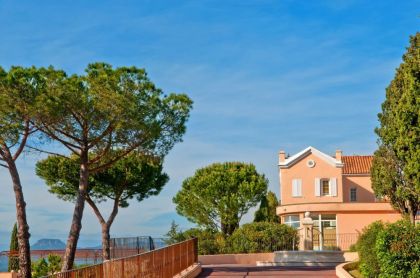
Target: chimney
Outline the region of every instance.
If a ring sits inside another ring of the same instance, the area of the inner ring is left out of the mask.
[[[335,156],[336,160],[340,161],[341,163],[342,159],[342,151],[338,149],[337,148]]]
[[[286,156],[284,151],[280,151],[279,154],[279,164],[285,161],[286,157]]]

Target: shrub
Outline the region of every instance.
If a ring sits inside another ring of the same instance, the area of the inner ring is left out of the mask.
[[[53,274],[60,271],[62,266],[62,259],[60,256],[52,254],[49,254],[47,258],[48,264],[48,272],[51,274]]]
[[[283,224],[264,222],[257,222],[246,224],[236,230],[229,239],[230,251],[233,253],[248,253],[271,252],[279,250],[290,250],[294,249],[297,250],[298,242],[298,238],[297,231],[293,228]]]
[[[357,252],[357,244],[351,244],[349,247],[349,251],[352,252]]]
[[[379,277],[405,277],[409,278],[420,277],[420,225],[415,226],[406,220],[402,220],[392,224],[388,225],[387,228],[379,233],[376,243],[376,252],[380,267],[380,273]]]
[[[192,228],[188,230],[183,231],[178,228],[178,225],[173,222],[171,226],[170,230],[166,235],[168,239],[165,240],[166,244],[173,244],[179,242],[184,241],[191,238],[198,238],[198,251],[199,255],[206,255],[223,253],[228,250],[226,240],[220,232],[214,231],[208,229]]]
[[[216,254],[221,253],[219,243],[223,237],[221,233],[206,229],[192,228],[187,230],[182,233],[185,239],[194,238],[194,237],[198,239],[198,253],[201,255],[205,255]]]
[[[182,231],[181,229],[180,231],[179,225],[174,222],[176,221],[172,221],[170,229],[165,235],[166,237],[166,239],[164,240],[167,245],[170,245],[175,243],[180,242],[185,240],[185,237]]]
[[[40,258],[39,260],[33,263],[32,264],[32,277],[36,278],[41,277],[48,275],[48,265],[47,261],[43,258]]]
[[[48,254],[47,261],[45,258],[41,258],[37,260],[38,261],[32,263],[32,277],[36,278],[38,277],[42,277],[48,275],[53,274],[60,271],[61,267],[62,260],[60,256],[52,254]]]
[[[375,246],[377,237],[379,233],[385,229],[384,223],[380,221],[376,221],[371,224],[363,229],[361,234],[356,244],[356,248],[358,252],[360,264],[359,266],[360,270],[364,277],[369,278],[374,277],[378,277],[380,269],[378,260],[375,251]]]

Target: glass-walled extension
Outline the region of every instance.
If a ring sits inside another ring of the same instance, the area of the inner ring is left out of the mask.
[[[337,235],[337,222],[335,214],[314,214],[310,216],[314,222],[313,231],[313,250],[338,250]]]
[[[284,224],[285,224],[294,228],[298,229],[300,226],[300,219],[299,214],[295,214],[297,215],[288,215],[284,217]]]
[[[356,232],[349,232],[345,230],[346,226],[349,226],[348,221],[354,221],[357,217],[353,215],[349,218],[349,214],[329,213],[312,212],[307,216],[295,213],[281,216],[281,222],[296,229],[297,229],[301,243],[307,236],[306,231],[307,227],[312,229],[312,233],[310,236],[310,247],[306,247],[302,244],[298,247],[302,250],[309,250],[305,248],[318,251],[341,250],[350,250],[352,245],[356,244],[359,234]],[[304,217],[309,217],[310,225]],[[338,222],[342,225],[338,228]]]

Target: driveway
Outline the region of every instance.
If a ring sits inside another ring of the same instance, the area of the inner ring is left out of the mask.
[[[206,266],[206,265],[202,267],[202,272],[199,277],[211,277],[215,278],[230,277],[235,278],[246,277],[250,277],[254,278],[261,277],[265,278],[272,277],[292,277],[296,278],[303,277],[336,277],[335,272],[335,267],[260,267],[252,266],[230,265],[222,265]]]

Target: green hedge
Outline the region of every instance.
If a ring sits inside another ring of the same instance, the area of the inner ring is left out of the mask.
[[[393,277],[416,278],[420,277],[420,225],[415,226],[407,221],[400,221],[393,224],[388,225],[386,229],[380,232],[376,241],[376,247],[375,249],[380,266],[380,273],[379,277]]]
[[[377,256],[375,251],[375,247],[377,236],[381,232],[385,229],[385,225],[381,221],[377,221],[364,228],[356,244],[356,248],[358,252],[360,261],[359,268],[364,277],[371,278],[378,277],[380,272],[380,268]]]
[[[229,239],[229,244],[231,253],[254,253],[271,252],[281,250],[297,250],[299,238],[296,229],[283,224],[263,222],[245,224],[236,230]]]
[[[392,224],[385,224],[379,221],[373,223],[365,228],[360,236],[356,246],[359,256],[359,269],[365,278],[384,277],[393,277],[416,278],[420,277],[420,225],[415,226],[405,219]]]
[[[238,253],[252,253],[271,252],[279,250],[298,250],[299,238],[295,229],[283,224],[263,222],[245,224],[239,228],[228,238],[221,233],[216,231],[194,228],[184,231],[180,231],[176,224],[172,224],[171,231],[167,233],[168,238],[166,241],[167,244],[171,244],[185,240],[193,237],[198,238],[198,253],[201,255]]]
[[[204,255],[217,254],[222,253],[225,246],[225,240],[223,236],[220,232],[215,232],[211,230],[193,228],[183,232],[184,236],[186,239],[195,237],[198,238],[198,252],[200,255]]]

